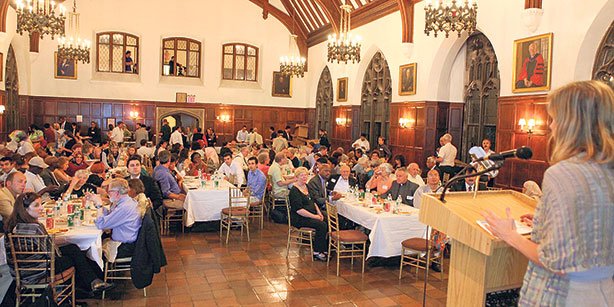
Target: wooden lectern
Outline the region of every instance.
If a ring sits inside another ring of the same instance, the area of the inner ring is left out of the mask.
[[[419,220],[424,223],[446,234],[451,238],[452,244],[447,296],[447,306],[455,307],[460,306],[484,306],[487,293],[520,287],[528,264],[528,259],[523,255],[502,241],[492,236],[475,222],[485,218],[480,214],[488,208],[501,217],[507,216],[505,211],[508,206],[515,221],[522,215],[534,212],[536,205],[535,200],[515,191],[507,190],[504,191],[488,191],[478,192],[476,198],[473,197],[474,193],[464,192],[453,192],[446,195],[444,203],[439,200],[439,195],[424,195],[420,209]]]

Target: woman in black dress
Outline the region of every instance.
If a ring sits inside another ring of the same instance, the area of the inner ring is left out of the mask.
[[[322,261],[326,261],[327,239],[328,226],[323,215],[318,207],[310,197],[306,185],[309,178],[309,173],[307,169],[303,167],[298,167],[295,171],[295,175],[297,179],[289,193],[289,200],[291,208],[291,224],[296,227],[306,227],[315,229],[315,236],[313,244],[314,250],[314,259]]]

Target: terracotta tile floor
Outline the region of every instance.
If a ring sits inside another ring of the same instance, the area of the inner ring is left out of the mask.
[[[143,297],[143,291],[134,288],[130,281],[119,281],[115,289],[107,293],[106,300],[87,300],[88,306],[154,306],[158,307],[169,306],[422,306],[423,270],[417,278],[414,271],[406,267],[402,281],[398,281],[398,266],[378,267],[365,267],[365,275],[361,276],[359,267],[355,262],[354,271],[350,271],[350,260],[342,260],[340,276],[336,276],[333,262],[328,270],[325,262],[311,262],[308,250],[292,246],[288,260],[286,256],[287,225],[265,222],[265,230],[256,229],[251,231],[251,242],[247,242],[245,237],[241,242],[237,231],[232,233],[228,247],[219,241],[219,232],[177,233],[162,238],[169,264],[155,277],[152,285],[147,288],[147,297]],[[447,273],[443,282],[438,280],[439,272],[429,277],[427,289],[427,306],[445,306],[447,283]]]

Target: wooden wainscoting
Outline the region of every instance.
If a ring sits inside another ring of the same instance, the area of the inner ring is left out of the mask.
[[[105,132],[108,119],[113,119],[117,122],[122,121],[127,124],[130,130],[134,129],[136,123],[139,122],[152,127],[152,131],[159,131],[159,125],[156,118],[156,107],[175,108],[179,111],[183,109],[195,109],[204,110],[204,127],[211,127],[215,129],[220,142],[228,141],[234,138],[238,130],[245,124],[248,128],[256,127],[265,139],[269,138],[268,128],[272,126],[278,129],[282,129],[287,125],[293,126],[297,124],[308,123],[308,109],[304,108],[273,107],[241,105],[230,105],[199,103],[190,104],[186,103],[159,102],[149,101],[132,101],[104,99],[48,97],[33,96],[29,98],[34,123],[41,125],[45,123],[50,123],[58,120],[60,116],[66,116],[69,122],[76,122],[76,115],[82,115],[83,121],[81,125],[82,133],[86,132],[90,122],[95,121]],[[221,115],[230,115],[230,122],[222,122],[216,118]],[[139,111],[139,117],[135,120],[129,116],[131,111]]]
[[[522,184],[527,180],[532,180],[541,185],[544,172],[548,166],[549,144],[550,131],[548,127],[550,119],[547,113],[547,96],[541,93],[540,95],[512,96],[500,97],[499,99],[496,152],[526,146],[534,150],[532,160],[507,159],[496,180],[497,185],[505,188],[522,189]],[[528,119],[535,118],[536,125],[530,135],[526,130],[521,130],[518,124],[520,118]]]
[[[332,130],[328,133],[332,148],[341,147],[345,148],[346,150],[350,148],[353,141],[359,137],[360,133],[360,105],[346,105],[344,106],[333,106],[331,110],[332,117],[331,122]],[[345,123],[338,124],[336,120],[338,118],[345,119]]]

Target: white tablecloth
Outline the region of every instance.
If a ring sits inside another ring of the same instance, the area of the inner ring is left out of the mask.
[[[68,232],[55,234],[55,235],[63,241],[77,245],[81,250],[86,251],[87,249],[87,256],[94,261],[103,269],[102,250],[102,241],[101,239],[102,231],[93,226],[80,226],[71,228]],[[5,264],[6,262],[6,253],[4,240],[9,239],[3,236],[0,240],[0,265]]]
[[[103,269],[102,250],[102,238],[101,240],[102,231],[93,226],[81,226],[70,228],[68,232],[64,233],[60,233],[55,236],[60,237],[69,243],[77,245],[81,250],[86,251],[87,249],[87,257],[94,261]]]
[[[212,181],[208,181],[205,188],[198,188],[194,189],[194,184],[198,185],[200,184],[189,182],[184,183],[184,188],[187,194],[184,204],[184,208],[186,211],[186,226],[191,226],[196,222],[221,220],[221,210],[229,206],[229,187],[234,187],[231,183],[223,179],[217,189],[214,188]]]
[[[382,212],[377,214],[375,209],[364,207],[355,201],[343,199],[335,202],[337,206],[339,214],[362,226],[371,230],[369,237],[371,243],[369,249],[367,257],[391,257],[401,255],[401,242],[407,239],[415,237],[426,238],[426,225],[418,221],[419,211],[420,210],[406,205],[401,205],[400,210],[409,214],[394,214],[390,212]]]

